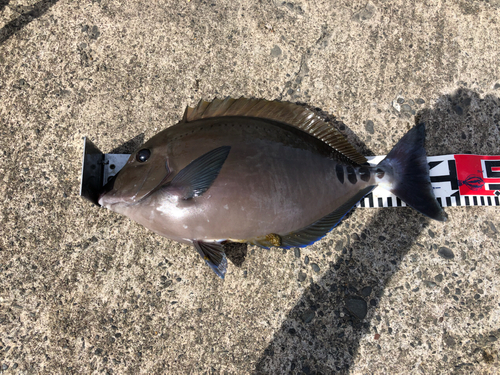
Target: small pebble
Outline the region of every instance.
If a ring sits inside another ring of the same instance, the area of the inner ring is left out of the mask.
[[[97,26],[94,25],[92,28],[90,33],[89,34],[90,39],[97,39],[100,35],[100,33]]]
[[[309,323],[313,320],[315,316],[315,312],[311,310],[308,310],[304,312],[301,317],[302,321],[307,324],[308,323]]]
[[[282,51],[279,46],[275,45],[271,50],[271,56],[276,57],[280,56],[282,53]]]
[[[294,248],[294,254],[296,258],[300,258],[301,253],[300,252],[300,248]]]
[[[426,286],[432,288],[432,287],[436,287],[438,285],[435,282],[427,280],[425,280],[424,283]]]
[[[372,291],[372,288],[369,286],[365,287],[361,290],[361,295],[364,297],[366,297],[370,295]]]
[[[304,262],[306,265],[309,264],[309,258],[307,255],[304,260]]]
[[[454,258],[454,254],[452,250],[446,247],[440,247],[438,251],[438,255],[446,259],[452,259]]]
[[[461,116],[459,115],[463,115],[463,109],[459,106],[457,105],[453,107],[454,112],[458,115]]]
[[[365,300],[359,297],[352,297],[346,300],[346,307],[349,312],[357,318],[361,320],[365,318],[367,313],[367,304]]]
[[[320,267],[315,263],[312,263],[311,266],[313,270],[314,271],[318,273],[320,271]]]
[[[368,133],[373,134],[374,134],[374,124],[372,120],[367,120],[365,124],[365,128]]]
[[[404,105],[401,105],[401,112],[411,112],[411,108],[410,105],[406,104],[402,104]]]

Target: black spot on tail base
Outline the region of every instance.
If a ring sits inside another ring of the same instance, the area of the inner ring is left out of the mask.
[[[370,172],[369,168],[365,167],[360,167],[358,171],[358,173],[362,181],[368,182],[370,179]]]
[[[347,172],[347,176],[350,183],[352,184],[356,184],[357,180],[356,173],[353,167],[349,166],[346,167]]]
[[[336,172],[338,180],[343,184],[344,182],[344,167],[342,165],[338,164],[336,166]]]

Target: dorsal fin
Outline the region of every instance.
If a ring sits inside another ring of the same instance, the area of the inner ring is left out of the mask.
[[[262,99],[245,99],[247,98],[234,99],[229,97],[223,100],[219,99],[208,102],[201,100],[195,108],[186,107],[182,122],[190,122],[202,119],[218,117],[239,116],[261,118],[277,121],[297,128],[308,133],[321,140],[355,164],[362,164],[367,162],[367,159],[356,150],[343,136],[337,129],[321,120],[321,118],[307,108],[289,102],[269,101]]]

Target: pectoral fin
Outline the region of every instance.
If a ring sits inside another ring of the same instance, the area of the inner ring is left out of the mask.
[[[193,161],[176,175],[171,182],[170,186],[181,189],[184,199],[190,199],[194,197],[202,195],[212,184],[217,177],[228,155],[231,148],[230,146],[222,146],[211,151],[201,156]]]
[[[194,240],[193,244],[200,255],[206,262],[210,267],[220,278],[224,279],[227,268],[227,261],[223,246],[222,244],[214,242],[212,243]]]

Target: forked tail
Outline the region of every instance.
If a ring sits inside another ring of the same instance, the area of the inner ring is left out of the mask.
[[[382,162],[377,166],[377,180],[379,185],[389,190],[407,204],[430,218],[441,221],[446,221],[447,217],[442,208],[437,201],[433,192],[429,174],[429,168],[424,147],[425,135],[425,125],[422,123],[413,128],[405,135],[399,141]]]

